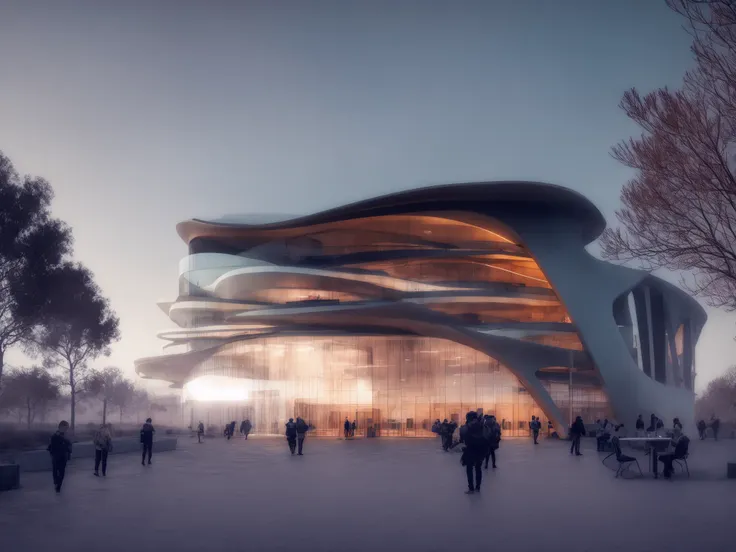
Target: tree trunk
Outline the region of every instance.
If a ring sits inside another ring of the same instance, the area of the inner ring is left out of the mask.
[[[1,344],[0,347],[0,389],[2,386],[2,379],[4,363],[4,354],[5,350],[3,346]]]
[[[123,409],[121,406],[120,411],[120,424],[122,424],[123,414]]]
[[[69,360],[69,373],[70,395],[71,400],[70,411],[70,427],[72,435],[74,434],[75,430],[75,418],[76,396],[76,383],[74,377],[74,367]]]
[[[107,403],[107,399],[103,399],[103,409],[102,424],[105,425],[106,423],[106,417]]]
[[[70,394],[71,401],[70,408],[70,426],[72,434],[74,434],[75,426],[75,417],[76,395],[76,390],[72,386]]]
[[[27,427],[30,431],[31,425],[31,412],[32,410],[30,397],[26,397],[27,417]]]

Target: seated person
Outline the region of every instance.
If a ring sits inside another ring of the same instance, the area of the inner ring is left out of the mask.
[[[682,433],[681,429],[676,426],[670,443],[675,447],[673,452],[664,453],[659,456],[659,460],[663,462],[664,466],[663,474],[665,478],[670,479],[673,471],[673,462],[674,460],[683,458],[687,453],[689,444],[689,438]]]

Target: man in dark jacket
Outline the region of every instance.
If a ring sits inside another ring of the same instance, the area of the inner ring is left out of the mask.
[[[152,418],[147,418],[140,431],[140,441],[142,444],[142,460],[141,464],[145,466],[145,461],[146,453],[148,456],[148,464],[151,465],[153,434],[154,436],[155,430],[152,424]]]
[[[252,425],[249,419],[247,419],[243,422],[244,424],[244,432],[245,440],[247,440],[248,436],[252,429]]]
[[[499,448],[499,444],[501,439],[501,429],[494,416],[490,415],[484,416],[484,437],[487,442],[487,448],[485,456],[485,469],[488,469],[489,459],[492,460],[492,467],[496,469],[496,458],[495,451]]]
[[[309,426],[301,417],[297,417],[296,424],[296,428],[298,448],[298,455],[303,455],[303,445],[307,431],[309,430]]]
[[[292,455],[295,453],[296,448],[297,432],[297,428],[292,417],[285,425],[285,434],[287,441],[288,445]]]
[[[69,427],[68,421],[61,421],[56,432],[51,437],[47,450],[51,455],[53,480],[56,492],[60,492],[65,474],[66,465],[71,456],[72,448],[72,443],[64,436]]]
[[[576,456],[580,456],[580,441],[581,437],[586,435],[585,426],[581,417],[577,416],[570,429],[571,444],[570,451],[570,455],[574,452]]]
[[[480,491],[482,476],[482,465],[487,447],[487,442],[484,438],[483,431],[483,426],[476,412],[471,411],[466,414],[466,424],[460,429],[460,443],[464,443],[465,446],[463,451],[462,462],[466,469],[468,488],[467,494],[472,494]],[[473,472],[475,472],[475,485],[474,483]]]
[[[346,416],[344,423],[344,438],[347,440],[350,436],[350,431],[351,425],[348,418]]]

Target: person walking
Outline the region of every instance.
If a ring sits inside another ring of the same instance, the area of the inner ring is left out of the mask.
[[[252,429],[252,425],[249,419],[246,419],[244,423],[244,437],[246,441],[248,437],[248,436]]]
[[[711,427],[713,434],[715,442],[716,441],[718,440],[718,433],[720,426],[720,419],[712,415],[711,420]]]
[[[298,448],[298,455],[303,455],[303,444],[307,433],[309,429],[308,425],[301,417],[297,417],[296,424],[296,428]]]
[[[355,420],[353,420],[350,430],[351,432],[351,438],[355,438],[356,431],[357,427],[357,421]]]
[[[245,432],[245,420],[243,420],[240,425],[239,428],[239,433],[242,435],[240,436],[244,436]]]
[[[71,441],[67,439],[65,435],[69,428],[69,423],[63,419],[58,425],[58,429],[51,437],[47,449],[51,456],[52,464],[52,475],[56,493],[60,493],[65,474],[66,464],[71,457],[72,449]]]
[[[155,432],[151,418],[147,418],[140,431],[140,441],[142,444],[142,459],[141,464],[145,466],[145,461],[146,453],[148,456],[148,464],[151,465],[153,436]]]
[[[706,434],[707,426],[705,421],[701,419],[698,423],[697,426],[698,431],[700,440],[704,440],[706,438]]]
[[[532,421],[530,426],[532,433],[534,445],[538,445],[538,441],[539,433],[541,428],[541,424],[538,418],[532,415]]]
[[[597,452],[600,452],[604,450],[605,436],[605,431],[606,427],[604,422],[597,418],[596,423],[596,432]]]
[[[459,443],[464,443],[463,455],[460,462],[465,466],[468,486],[467,494],[472,494],[480,491],[482,479],[482,465],[487,447],[487,442],[484,438],[483,433],[483,427],[476,412],[471,411],[466,414],[466,423],[460,430],[460,434]],[[475,472],[475,483],[473,475]]]
[[[346,441],[349,438],[350,434],[350,429],[351,425],[348,418],[346,416],[344,423],[344,437]]]
[[[493,415],[489,415],[485,417],[484,428],[484,436],[487,442],[487,448],[485,456],[485,469],[488,469],[489,459],[492,461],[492,467],[496,469],[496,458],[495,451],[499,448],[499,444],[501,439],[501,430],[500,426]]]
[[[94,475],[99,477],[99,473],[100,463],[102,466],[102,475],[106,477],[106,472],[108,455],[112,450],[112,439],[109,424],[102,424],[95,434],[94,438],[95,452],[95,464]]]
[[[290,418],[288,422],[285,425],[285,434],[290,451],[292,455],[295,454],[296,447],[297,433],[296,423],[295,425],[293,418]]]
[[[570,451],[570,455],[574,452],[576,456],[581,456],[580,449],[580,443],[581,437],[586,435],[585,426],[581,417],[577,416],[570,429],[571,444]]]
[[[450,424],[446,417],[440,425],[440,434],[443,451],[447,452],[451,443],[450,440],[452,432],[450,430]]]
[[[204,436],[204,425],[202,421],[200,421],[198,425],[197,434],[198,439],[198,443],[202,443],[202,440]]]

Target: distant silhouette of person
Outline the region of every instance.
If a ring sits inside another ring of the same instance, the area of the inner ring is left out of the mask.
[[[552,437],[551,436],[553,429],[553,424],[551,420],[548,420],[547,424],[548,432],[548,437]]]
[[[656,431],[657,422],[657,418],[655,414],[651,414],[650,419],[650,425],[648,426],[646,430],[648,433],[652,433]]]
[[[236,421],[231,421],[228,426],[227,437],[228,441],[229,440],[234,436],[235,427],[236,425]]]
[[[248,436],[252,429],[252,425],[249,419],[244,420],[244,435],[246,441],[248,437]]]
[[[459,442],[465,445],[461,462],[465,466],[468,486],[467,494],[472,494],[480,491],[482,479],[482,464],[487,448],[487,442],[483,434],[483,426],[476,412],[471,411],[466,414],[466,424],[461,427]],[[475,473],[475,482],[473,475]]]
[[[497,468],[495,451],[499,448],[501,437],[501,430],[500,426],[493,415],[487,415],[484,419],[484,437],[487,443],[487,447],[485,457],[485,469],[488,469],[489,459],[491,460],[493,469]]]
[[[706,438],[706,434],[707,426],[705,421],[701,419],[698,423],[697,426],[698,431],[700,440],[704,440]]]
[[[715,442],[716,441],[718,440],[718,433],[720,426],[720,419],[712,415],[711,420],[711,427],[713,434]]]
[[[582,455],[580,452],[580,443],[581,437],[586,435],[585,426],[581,417],[577,416],[570,429],[571,442],[570,453],[571,454],[575,453],[576,457]]]
[[[298,448],[298,455],[303,455],[303,444],[307,433],[309,429],[308,425],[301,417],[297,417],[296,424],[296,428]]]
[[[241,423],[239,427],[239,433],[242,435],[246,434],[245,433],[245,421],[244,419]]]
[[[344,438],[347,439],[349,438],[351,425],[347,417],[346,416],[344,423]]]
[[[293,419],[291,417],[285,425],[285,434],[287,441],[288,445],[292,455],[295,454],[297,437],[297,429]]]
[[[197,434],[198,439],[198,443],[202,443],[202,439],[204,435],[204,425],[202,421],[200,421],[198,425]]]
[[[60,492],[65,475],[66,465],[71,456],[72,450],[72,445],[70,440],[66,438],[65,434],[69,428],[69,423],[63,420],[59,423],[57,431],[51,437],[47,449],[51,456],[52,464],[52,473],[55,490],[58,494]]]
[[[678,429],[682,432],[683,428],[682,424],[678,418],[677,417],[673,419],[673,431],[674,429]]]
[[[141,464],[145,465],[146,453],[148,456],[148,464],[151,465],[153,436],[155,432],[151,418],[147,418],[140,431],[140,441],[142,444],[142,459]]]
[[[642,436],[644,432],[645,426],[645,424],[642,418],[642,414],[639,414],[635,425],[637,436]]]
[[[106,476],[107,461],[109,452],[112,450],[112,438],[110,429],[108,424],[102,424],[95,434],[93,440],[95,448],[95,466],[94,475],[99,476],[100,463],[102,466],[102,475]]]
[[[532,432],[533,439],[534,445],[538,444],[538,439],[541,426],[539,419],[532,415],[532,420],[530,423],[530,428]]]
[[[354,420],[351,425],[350,431],[351,433],[351,437],[354,438],[356,433],[357,425],[356,420]]]

